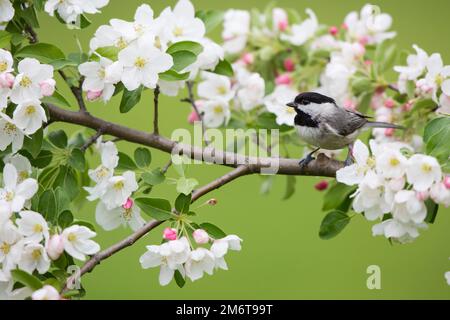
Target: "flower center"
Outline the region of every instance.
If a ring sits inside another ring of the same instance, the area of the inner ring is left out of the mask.
[[[21,171],[17,174],[19,174],[19,181],[23,181],[29,177],[29,176],[28,172],[24,170],[25,171]]]
[[[159,49],[160,49],[162,48],[161,39],[158,37],[155,38],[154,46]]]
[[[25,114],[26,112],[26,115],[30,116],[34,114],[36,111],[36,110],[35,106],[29,105],[31,106],[26,107]]]
[[[442,75],[438,74],[436,77],[435,81],[438,86],[442,86],[440,85],[442,84],[444,79],[443,79]]]
[[[376,162],[375,164],[375,159],[373,157],[369,157],[367,161],[367,166],[371,168],[375,166]]]
[[[223,112],[223,107],[219,105],[218,105],[215,107],[214,107],[213,111],[215,112],[213,113],[220,114]]]
[[[31,253],[33,259],[35,260],[39,260],[40,259],[42,254],[40,249],[35,249],[34,251],[33,249],[32,255]]]
[[[42,225],[38,224],[36,224],[33,229],[34,232],[36,233],[40,233],[44,230],[43,229]]]
[[[390,161],[390,165],[393,166],[398,166],[400,162],[397,158],[391,158]]]
[[[11,245],[5,242],[4,242],[0,245],[0,250],[5,254],[3,255],[7,255],[10,251],[11,247]]]
[[[128,45],[128,43],[122,38],[124,37],[120,37],[117,41],[116,43],[116,47],[122,50],[123,49],[127,47]]]
[[[77,238],[76,234],[72,233],[71,232],[68,236],[68,240],[71,242],[76,241],[77,239]]]
[[[120,190],[124,188],[124,183],[123,181],[119,181],[115,183],[113,187],[115,188],[113,189]]]
[[[98,72],[98,77],[103,80],[104,78],[105,80],[106,73],[105,68],[100,68],[100,70]]]
[[[178,37],[182,36],[184,32],[182,28],[180,27],[175,27],[174,31],[173,32],[174,36]]]
[[[13,123],[9,123],[9,122],[5,124],[4,129],[3,129],[6,134],[9,135],[10,135],[16,132],[17,128]]]
[[[286,112],[289,114],[294,114],[295,112],[294,108],[288,107],[286,107]]]
[[[109,169],[103,166],[96,172],[97,179],[98,178],[100,179],[106,177],[108,175],[109,171]]]
[[[131,219],[132,214],[132,210],[131,208],[129,209],[124,209],[123,214],[122,214],[124,219],[128,221]]]
[[[140,69],[144,68],[147,62],[144,58],[140,57],[138,57],[135,61],[135,66]]]
[[[5,197],[5,199],[7,202],[11,202],[14,198],[14,192],[12,192],[8,191],[10,192],[6,192]]]
[[[427,173],[431,172],[432,168],[429,164],[423,164],[421,168],[423,172]]]
[[[27,88],[28,87],[32,84],[32,82],[30,78],[26,76],[23,76],[20,82],[20,86]]]
[[[7,70],[7,63],[5,61],[1,61],[0,64],[0,73],[1,73]]]
[[[227,88],[225,86],[221,86],[217,88],[218,93],[221,95],[223,95],[227,93]]]

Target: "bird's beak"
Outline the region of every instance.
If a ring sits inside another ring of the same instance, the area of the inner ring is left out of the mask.
[[[289,107],[296,108],[297,104],[296,106],[296,103],[292,102],[285,104]]]

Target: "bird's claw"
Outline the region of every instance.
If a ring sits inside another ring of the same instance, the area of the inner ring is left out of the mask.
[[[316,159],[310,155],[309,155],[304,158],[300,160],[299,165],[302,168],[300,169],[306,168],[304,167],[308,166],[308,164],[314,160]]]
[[[353,158],[352,157],[348,157],[344,162],[344,167],[350,166],[350,165],[354,164]]]

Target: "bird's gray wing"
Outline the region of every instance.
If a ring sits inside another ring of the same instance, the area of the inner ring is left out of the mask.
[[[332,112],[324,112],[319,115],[320,118],[319,121],[326,123],[338,133],[339,135],[346,136],[353,133],[357,130],[361,128],[368,122],[367,117],[357,112],[350,111],[340,107],[336,107]]]

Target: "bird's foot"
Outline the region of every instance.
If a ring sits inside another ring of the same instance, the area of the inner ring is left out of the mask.
[[[346,167],[351,165],[354,164],[354,161],[352,157],[348,157],[344,162],[344,166]]]
[[[307,165],[308,167],[308,164],[314,160],[316,159],[310,154],[309,153],[306,157],[301,160],[300,159],[299,166],[302,168],[300,169],[304,169]]]

